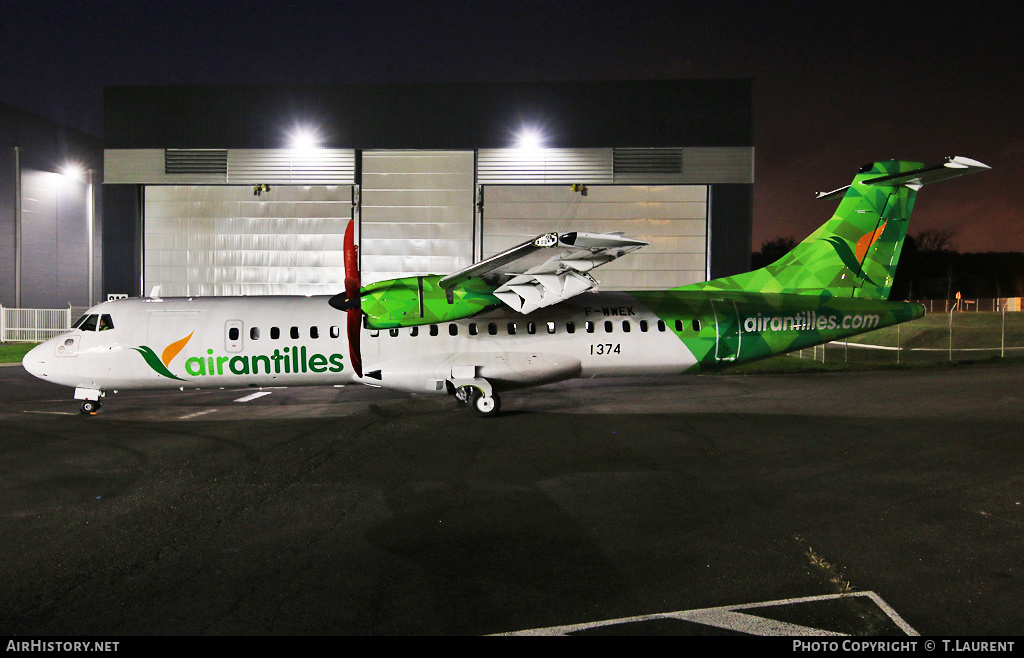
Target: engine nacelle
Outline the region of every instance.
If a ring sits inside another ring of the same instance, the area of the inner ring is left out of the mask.
[[[487,380],[495,390],[506,390],[524,386],[545,384],[577,377],[581,371],[581,362],[577,359],[560,354],[521,352],[496,352],[491,353],[457,354],[438,354],[391,360],[380,364],[380,368],[366,373],[364,380],[368,383],[378,380],[386,387],[414,393],[447,393],[446,381],[478,378]]]
[[[479,279],[471,279],[461,283],[449,291],[438,287],[439,275],[407,277],[376,282],[363,287],[361,293],[361,308],[365,315],[365,326],[371,329],[385,329],[448,322],[470,317],[502,305],[501,301],[491,293],[493,288]]]

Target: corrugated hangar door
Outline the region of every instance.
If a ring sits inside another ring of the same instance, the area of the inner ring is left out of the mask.
[[[644,290],[668,288],[707,280],[708,206],[709,187],[705,185],[589,185],[575,191],[569,185],[485,185],[483,191],[482,232],[484,258],[543,233],[578,231],[603,232],[622,231],[626,236],[647,241],[650,245],[591,272],[603,290]]]
[[[149,185],[145,187],[144,294],[148,294],[157,285],[162,296],[259,295],[282,294],[333,294],[344,289],[343,235],[353,212],[353,187],[349,185],[271,185],[269,190],[254,194],[253,186],[223,185]]]
[[[361,275],[364,283],[413,274],[446,274],[470,265],[473,259],[473,245],[475,158],[474,152],[432,151],[363,151],[362,158],[360,217]]]

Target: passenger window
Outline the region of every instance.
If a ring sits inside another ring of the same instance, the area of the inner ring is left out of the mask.
[[[488,334],[494,336],[492,335],[497,335],[498,329],[497,323],[492,322],[488,324]]]
[[[666,324],[663,320],[659,320],[657,324],[659,333],[660,332],[665,332],[667,328]]]
[[[528,334],[535,334],[536,330],[536,325],[532,322],[528,322],[527,325],[527,330]]]
[[[238,327],[230,327],[228,331],[228,337],[230,341],[237,341],[240,336],[240,332]]]
[[[410,337],[414,337],[418,336],[419,328],[418,326],[414,326],[410,328]]]
[[[574,333],[575,331],[575,326],[574,322],[570,321],[566,321],[566,332],[570,334]]]
[[[429,335],[432,336],[438,336],[439,332],[437,325],[430,325],[429,330]]]
[[[507,330],[509,335],[515,335],[517,332],[517,327],[516,323],[512,322],[509,322],[507,326]]]
[[[476,323],[471,323],[470,322],[468,331],[471,336],[474,336],[478,334],[478,327]]]
[[[639,323],[639,327],[641,332],[648,332],[649,326],[647,321],[642,319]]]
[[[586,321],[585,324],[585,328],[587,333],[594,333],[595,331],[595,323],[591,321]]]
[[[260,331],[258,327],[250,327],[250,340],[258,340],[260,336]]]
[[[314,339],[318,339],[319,337],[319,330],[317,326],[314,326],[310,327],[310,338]]]
[[[450,324],[448,329],[449,333],[450,336],[454,336],[458,335],[458,325],[454,324]]]
[[[399,334],[399,329],[397,328],[393,328],[389,330],[389,335],[392,337],[397,337]]]
[[[297,339],[300,337],[299,328],[294,326],[290,328],[290,335],[292,339]]]
[[[270,336],[272,340],[276,340],[280,338],[280,329],[277,327],[272,327],[270,331]]]
[[[340,327],[336,326],[331,326],[330,329],[330,337],[335,339],[340,337]]]
[[[613,331],[613,322],[611,321],[605,321],[604,324],[604,328],[606,333],[612,333]]]
[[[683,324],[682,320],[678,319],[675,322],[675,329],[678,333],[683,331]]]
[[[546,324],[547,328],[547,332],[550,334],[554,334],[556,330],[556,323],[554,322],[547,322]]]
[[[631,329],[629,321],[623,321],[622,324],[622,330],[625,332],[630,332]]]
[[[374,338],[380,337],[379,336],[379,330],[371,330],[370,332],[370,336]]]
[[[96,331],[96,328],[98,316],[94,314],[92,315],[88,315],[81,323],[77,328],[83,331]]]
[[[700,320],[695,318],[692,322],[693,330],[697,332],[699,332],[701,328],[701,325]]]

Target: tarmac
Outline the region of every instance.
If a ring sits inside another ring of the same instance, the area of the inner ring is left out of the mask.
[[[1024,629],[1024,365],[976,365],[937,369],[751,376],[711,376],[575,381],[505,394],[500,417],[478,420],[448,397],[415,396],[362,386],[120,393],[108,397],[97,416],[81,416],[71,390],[36,380],[18,367],[0,368],[0,629],[5,636],[410,635],[769,635],[1012,636]]]

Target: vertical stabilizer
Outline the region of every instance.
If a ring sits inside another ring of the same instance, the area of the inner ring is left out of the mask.
[[[939,166],[925,167],[920,163],[894,160],[874,163],[861,168],[850,185],[829,193],[819,194],[819,198],[843,197],[833,217],[775,263],[755,271],[680,288],[685,290],[736,291],[877,299],[888,298],[916,195],[922,185],[986,169],[986,165],[967,158],[956,157]]]

